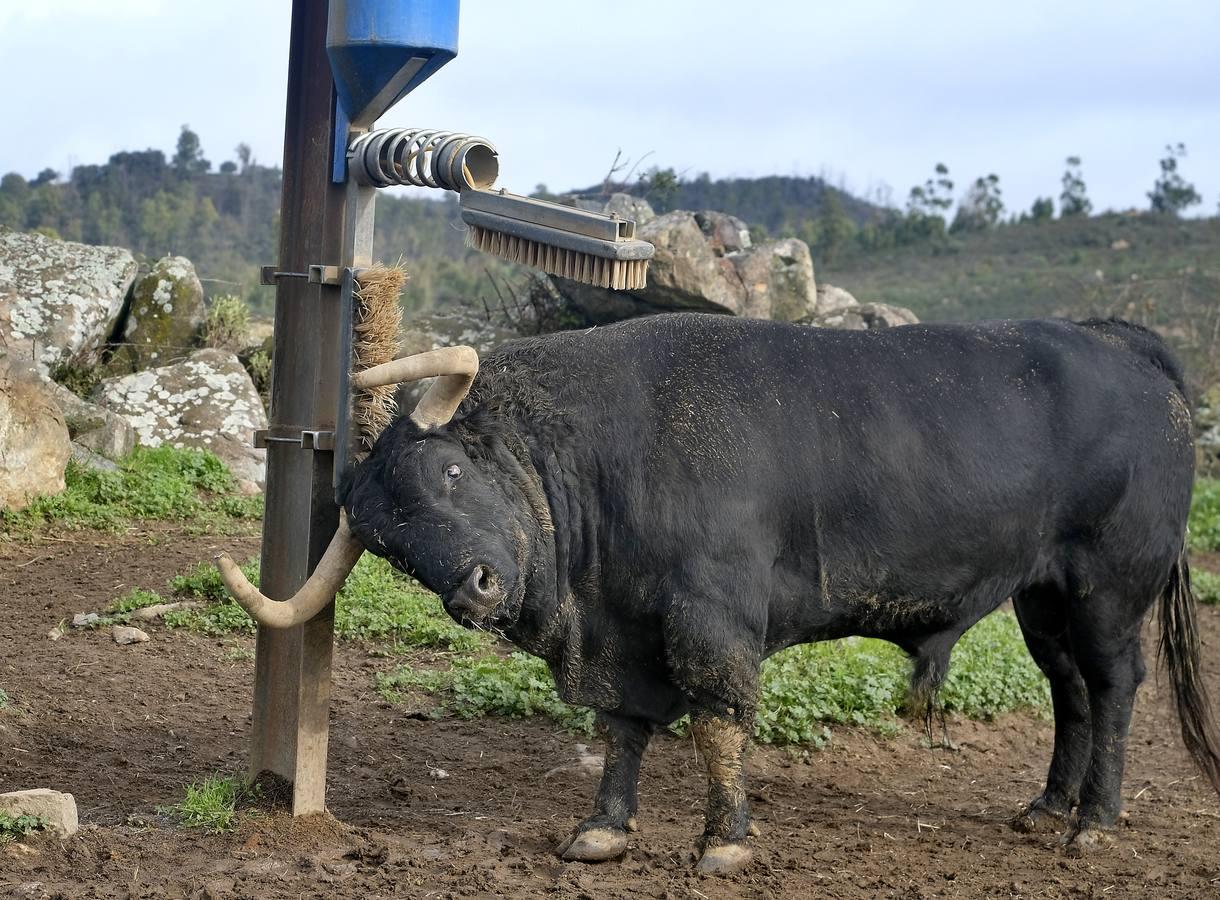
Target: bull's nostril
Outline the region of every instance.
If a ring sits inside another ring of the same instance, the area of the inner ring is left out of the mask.
[[[478,588],[481,592],[486,592],[490,589],[492,581],[492,572],[487,566],[479,566],[479,576],[477,584]]]

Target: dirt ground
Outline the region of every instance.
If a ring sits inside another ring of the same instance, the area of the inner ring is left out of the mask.
[[[214,639],[152,627],[148,644],[120,648],[106,631],[74,633],[52,643],[47,630],[77,612],[98,610],[132,586],[160,589],[168,577],[236,542],[160,530],[120,537],[82,533],[33,544],[0,544],[0,680],[15,708],[0,712],[0,791],[46,786],[75,794],[83,829],[65,844],[43,837],[0,849],[0,897],[135,898],[459,897],[658,898],[815,897],[1220,897],[1220,803],[1187,764],[1165,687],[1150,679],[1141,693],[1130,745],[1125,793],[1131,821],[1114,844],[1084,859],[1068,859],[1049,836],[1020,836],[1003,823],[1039,790],[1051,749],[1050,722],[1017,715],[992,723],[951,723],[958,752],[925,750],[915,728],[889,740],[838,729],[828,750],[805,757],[782,749],[758,748],[749,761],[753,810],[761,831],[751,869],[728,881],[693,875],[692,842],[700,830],[703,786],[690,742],[667,736],[655,741],[644,763],[639,832],[623,860],[597,865],[560,862],[550,850],[589,810],[597,776],[574,766],[577,739],[542,720],[428,721],[385,703],[372,690],[374,674],[397,663],[357,644],[342,643],[336,652],[327,817],[295,821],[279,813],[246,818],[235,833],[211,835],[171,826],[156,808],[179,800],[188,781],[219,770],[240,773],[248,740],[253,641],[247,638]],[[1202,608],[1206,678],[1220,697],[1220,611]],[[255,539],[236,541],[238,551],[255,552]]]

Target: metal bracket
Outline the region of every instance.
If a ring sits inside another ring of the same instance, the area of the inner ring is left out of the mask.
[[[306,272],[293,272],[278,270],[276,266],[260,266],[260,284],[267,286],[275,286],[280,278],[304,278],[313,284],[336,285],[341,284],[341,267],[329,265],[311,264]]]
[[[332,430],[309,429],[300,429],[290,426],[278,426],[271,429],[259,429],[254,432],[253,446],[258,449],[265,449],[271,444],[281,444],[292,445],[304,450],[317,451],[333,451],[335,447],[335,434]]]
[[[342,270],[340,266],[314,264],[309,266],[308,278],[310,283],[330,285],[340,285],[342,282]]]

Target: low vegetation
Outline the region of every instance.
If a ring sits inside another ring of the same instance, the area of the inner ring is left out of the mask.
[[[764,744],[822,744],[828,736],[827,724],[859,725],[891,734],[899,729],[910,665],[900,650],[883,641],[850,637],[844,640],[797,646],[783,651],[764,664],[755,738]],[[547,715],[565,728],[590,734],[593,720],[591,711],[567,706],[559,698],[545,663],[520,651],[505,655],[486,653],[477,657],[456,657],[444,671],[405,664],[377,679],[378,691],[391,702],[404,702],[421,693],[438,701],[431,714],[471,718],[487,715],[521,716]],[[952,670],[940,697],[947,711],[985,719],[1021,708],[1041,713],[1049,709],[1048,685],[1028,655],[1013,615],[999,612],[987,618],[969,632],[954,651]]]
[[[217,457],[208,451],[165,447],[156,448],[139,447],[119,464],[117,471],[98,471],[69,461],[65,477],[66,489],[58,495],[38,498],[22,511],[0,510],[0,531],[20,535],[51,525],[61,528],[92,528],[115,531],[141,520],[185,520],[201,530],[222,530],[236,522],[262,519],[262,496],[236,496],[233,476]]]
[[[169,817],[182,827],[199,828],[212,833],[224,832],[234,827],[239,803],[252,796],[254,790],[247,780],[231,776],[213,775],[187,786],[183,800],[171,806],[159,807],[158,812]]]
[[[0,844],[8,843],[22,838],[36,831],[44,829],[47,825],[46,819],[30,815],[22,815],[14,816],[9,813],[0,811]]]
[[[1196,551],[1215,552],[1220,551],[1220,479],[1196,478],[1188,524],[1189,540],[1190,549]]]

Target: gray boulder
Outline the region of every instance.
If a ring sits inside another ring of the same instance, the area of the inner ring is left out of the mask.
[[[236,356],[228,351],[205,349],[194,352],[184,360],[169,365],[101,381],[89,399],[122,417],[134,428],[140,443],[152,447],[167,445],[208,449],[222,459],[237,478],[262,484],[264,476],[265,451],[252,448],[253,431],[266,427],[267,421],[262,402],[249,376]]]
[[[97,362],[99,352],[112,333],[138,269],[131,252],[121,248],[92,246],[24,233],[0,229],[0,344],[16,355],[33,361],[42,375],[47,375],[60,365],[90,366]]]
[[[65,489],[64,475],[71,450],[69,434],[61,411],[46,383],[40,376],[34,364],[0,352],[0,509],[23,509],[37,495],[56,495]]]
[[[795,239],[768,242],[728,255],[746,292],[746,299],[740,314],[749,317],[793,321],[814,313],[817,306],[817,294],[812,259],[808,246],[802,241]]]
[[[816,305],[815,314],[821,314],[828,313],[841,307],[858,306],[858,301],[849,292],[839,287],[821,282],[817,287]]]
[[[205,317],[203,289],[191,262],[184,257],[168,256],[157,261],[149,272],[135,281],[123,335],[124,353],[135,369],[167,363],[170,359],[184,356],[195,343]]]
[[[655,212],[645,199],[625,193],[613,193],[605,204],[601,211],[608,214],[617,214],[621,218],[634,221],[638,227],[647,224],[657,217]]]
[[[731,215],[714,211],[702,211],[694,214],[696,220],[716,255],[724,255],[749,249],[752,245],[748,226],[743,220]]]
[[[819,313],[801,320],[803,324],[811,324],[821,327],[851,330],[869,330],[918,323],[918,318],[910,309],[879,303],[867,303],[837,308],[824,313]]]
[[[76,803],[73,794],[42,788],[0,793],[0,811],[14,817],[25,815],[33,816],[45,820],[47,830],[60,838],[70,837],[79,830],[79,821]]]
[[[442,347],[463,344],[473,347],[482,357],[503,342],[522,336],[513,328],[487,321],[486,316],[461,308],[441,313],[412,315],[403,322],[402,355],[406,355]]]
[[[618,292],[581,284],[563,278],[554,278],[553,283],[570,304],[595,323],[604,323],[651,313],[680,310],[740,314],[745,310],[747,294],[731,260],[715,251],[692,212],[676,211],[658,217],[636,230],[637,237],[652,243],[656,251],[649,268],[647,287],[640,291]]]
[[[115,462],[74,441],[71,445],[71,459],[79,466],[99,472],[112,472],[119,471],[120,466]]]
[[[47,386],[61,410],[71,439],[74,443],[95,453],[112,460],[120,459],[130,453],[135,447],[137,440],[135,429],[125,419],[106,408],[82,399],[62,385],[51,382]]]
[[[747,225],[737,217],[714,211],[675,211],[652,219],[636,229],[637,237],[652,243],[657,250],[649,267],[648,285],[640,291],[615,292],[554,277],[551,282],[571,307],[592,322],[600,324],[651,313],[682,311],[726,313],[750,317],[793,320],[813,314],[818,308],[813,262],[807,244],[794,238],[753,245]],[[627,212],[625,199],[618,208]]]

